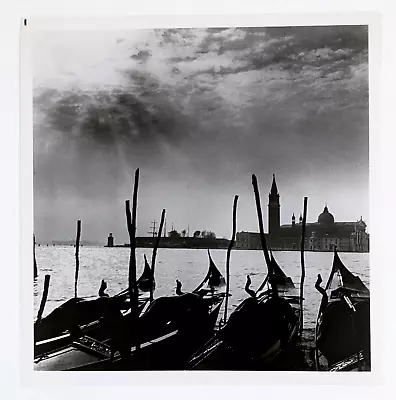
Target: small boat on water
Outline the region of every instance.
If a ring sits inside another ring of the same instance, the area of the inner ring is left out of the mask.
[[[273,270],[272,279],[266,278],[257,293],[250,289],[251,281],[248,275],[245,289],[250,296],[241,303],[231,315],[227,323],[215,333],[211,340],[190,359],[187,365],[186,369],[245,370],[255,370],[266,369],[270,364],[297,336],[300,324],[300,298],[292,279],[285,274],[275,260],[271,252],[271,262]]]
[[[224,277],[220,272],[214,262],[211,256],[209,249],[207,251],[209,259],[209,266],[207,274],[204,279],[198,287],[194,289],[193,293],[197,293],[201,291],[204,292],[210,292],[218,290],[226,285],[226,281]]]
[[[264,232],[260,198],[256,175],[252,175],[252,183],[255,196],[261,243],[268,272],[266,277],[256,292],[250,288],[251,280],[248,275],[245,290],[251,296],[244,300],[233,312],[228,321],[224,317],[225,323],[203,347],[193,355],[186,365],[186,369],[223,370],[264,370],[269,369],[273,361],[293,343],[298,336],[302,319],[302,300],[291,278],[286,275],[278,264],[267,246]],[[302,234],[302,243],[304,243],[304,228]],[[305,227],[305,216],[303,226]]]
[[[81,335],[86,334],[98,340],[103,340],[107,338],[108,333],[103,327],[102,320],[110,304],[109,299],[112,299],[112,306],[115,305],[121,312],[124,317],[128,319],[131,314],[131,304],[128,290],[124,290],[110,298],[105,292],[107,286],[103,279],[102,281],[98,298],[93,299],[75,298],[70,299],[54,310],[46,317],[35,322],[34,327],[34,358],[38,357],[43,354],[54,350],[66,345]],[[150,287],[155,288],[155,281],[152,276],[151,269],[145,256],[145,265],[144,270],[137,283],[140,295],[150,291]],[[139,297],[137,314],[140,314],[149,300],[147,296]]]
[[[148,293],[148,292],[156,290],[155,289],[156,285],[152,270],[147,260],[146,255],[144,255],[145,266],[144,269],[143,273],[137,281],[137,285],[140,291]]]
[[[42,355],[35,360],[35,370],[144,370],[167,369],[181,369],[190,356],[209,339],[215,326],[224,297],[224,293],[215,292],[215,287],[210,291],[202,291],[202,287],[215,276],[223,277],[212,261],[209,265],[209,271],[201,284],[191,293],[185,293],[175,296],[163,297],[156,299],[141,313],[137,324],[120,317],[114,309],[107,316],[107,320],[103,322],[110,329],[111,337],[104,340],[98,340],[87,334],[77,338],[62,348]]]
[[[316,369],[324,371],[347,371],[370,370],[370,292],[360,278],[349,271],[339,257],[336,248],[334,248],[334,257],[331,273],[325,288],[320,287],[322,279],[319,274],[315,287],[322,295],[322,300],[318,315],[315,338],[316,342],[315,355]]]

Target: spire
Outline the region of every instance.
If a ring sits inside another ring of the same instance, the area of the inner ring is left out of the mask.
[[[273,178],[271,188],[269,195],[269,205],[280,206],[280,205],[279,201],[280,197],[277,187],[276,181],[275,178],[275,174],[273,174]]]
[[[271,195],[277,195],[278,193],[278,191],[275,179],[275,174],[273,174],[273,179],[271,189]]]
[[[268,220],[269,234],[274,236],[279,229],[280,227],[280,196],[277,187],[275,179],[275,174],[273,174],[273,178],[270,192],[268,197],[269,201],[268,202]]]

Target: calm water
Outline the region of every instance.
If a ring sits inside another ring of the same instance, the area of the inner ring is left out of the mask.
[[[80,266],[78,292],[79,297],[96,297],[102,278],[108,282],[107,292],[112,295],[127,287],[128,274],[129,248],[81,247],[80,252]],[[45,273],[51,275],[50,288],[44,316],[64,302],[74,296],[75,251],[74,247],[46,246],[36,247],[36,254],[39,276],[34,285],[34,315],[36,316],[42,294],[44,277]],[[156,297],[175,294],[175,279],[182,281],[184,291],[193,290],[202,280],[208,270],[208,259],[206,250],[158,249],[156,266]],[[244,290],[247,273],[251,276],[253,289],[258,288],[265,276],[266,272],[263,254],[261,251],[246,251],[239,250],[231,252],[231,272],[230,289],[232,296],[229,301],[229,311],[233,310],[247,295]],[[306,328],[314,328],[321,295],[314,289],[317,274],[321,273],[325,283],[329,275],[333,257],[333,253],[314,253],[306,252],[305,256],[306,274],[304,289],[304,323]],[[353,253],[340,253],[341,258],[346,266],[353,272],[358,273],[365,284],[369,285],[369,254]],[[300,283],[300,252],[274,252],[274,256],[287,275],[291,277],[295,283]],[[225,275],[226,250],[211,250],[212,257],[221,272]],[[143,269],[143,253],[151,260],[151,249],[137,249],[138,277]]]

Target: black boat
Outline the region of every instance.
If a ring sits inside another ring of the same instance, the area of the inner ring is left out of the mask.
[[[225,286],[226,282],[224,276],[220,272],[214,262],[211,256],[209,249],[207,251],[209,259],[209,266],[207,274],[204,279],[198,287],[194,289],[193,293],[204,292],[213,292]]]
[[[224,327],[217,331],[210,341],[188,361],[186,369],[231,370],[255,370],[266,369],[271,363],[297,336],[300,324],[300,297],[291,278],[285,274],[275,260],[271,252],[271,266],[274,270],[270,285],[267,276],[257,293],[250,289],[251,280],[248,275],[245,290],[250,294],[250,298],[245,299],[233,312]]]
[[[325,288],[320,287],[322,280],[319,274],[315,287],[322,295],[322,300],[318,315],[315,338],[316,339],[315,354],[316,369],[324,371],[347,371],[370,370],[370,292],[358,276],[351,273],[342,262],[335,247],[334,250],[334,258],[331,273]]]
[[[210,280],[213,275],[221,275],[217,268],[210,262],[209,271],[202,283],[191,293],[159,298],[153,301],[140,316],[137,324],[133,324],[125,318],[121,318],[114,307],[107,315],[107,319],[104,323],[111,333],[111,338],[100,341],[88,335],[82,335],[71,343],[56,351],[44,354],[35,360],[35,370],[133,370],[180,369],[191,355],[210,338],[213,332],[224,297],[224,293],[214,293],[214,291],[204,291],[200,290],[204,284]]]
[[[137,285],[140,291],[143,292],[147,292],[154,291],[156,286],[155,280],[150,266],[147,260],[146,255],[144,255],[145,266],[142,274],[138,280],[137,281]]]
[[[41,355],[64,346],[81,335],[85,334],[97,340],[102,340],[107,339],[108,332],[103,327],[102,323],[104,315],[107,311],[109,304],[109,296],[103,292],[106,287],[103,279],[99,293],[99,297],[94,299],[74,298],[70,299],[54,310],[48,316],[34,323],[34,357],[40,357]],[[128,319],[131,314],[131,306],[128,290],[124,290],[112,297],[112,302],[121,312],[124,317]],[[152,276],[151,269],[145,256],[145,267],[141,276],[137,281],[139,292],[143,293],[150,291],[150,286],[155,290],[155,281]],[[140,315],[148,301],[148,297],[139,297],[137,314]]]
[[[229,370],[257,370],[268,369],[273,361],[298,337],[300,325],[302,321],[302,300],[291,278],[285,274],[270,253],[267,246],[264,232],[260,198],[256,175],[252,175],[252,183],[255,196],[261,243],[266,264],[268,268],[268,274],[259,288],[256,292],[250,289],[251,280],[248,275],[245,290],[250,296],[246,299],[236,308],[227,322],[225,315],[225,324],[214,335],[186,364],[186,369]],[[304,243],[305,222],[306,214],[306,200],[305,198],[302,237],[302,243]]]

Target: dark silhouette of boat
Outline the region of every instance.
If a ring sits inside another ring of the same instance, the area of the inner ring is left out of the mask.
[[[250,289],[251,280],[248,275],[245,290],[251,296],[246,299],[236,308],[227,321],[225,316],[225,323],[201,349],[193,355],[186,365],[186,369],[227,370],[258,370],[270,368],[271,363],[297,339],[302,321],[302,290],[299,294],[291,278],[284,273],[267,247],[264,231],[260,198],[257,179],[253,173],[252,182],[255,196],[261,243],[268,270],[268,274],[256,292]],[[302,244],[304,239],[307,197],[304,201],[304,215],[302,235]],[[302,270],[306,273],[303,264],[303,245],[302,250]]]
[[[351,273],[342,262],[335,247],[331,273],[325,288],[320,287],[322,279],[319,274],[315,287],[322,295],[322,300],[318,315],[315,338],[316,342],[315,355],[316,369],[330,371],[347,371],[370,370],[370,292],[358,276]]]
[[[151,290],[154,291],[156,286],[155,280],[150,266],[147,260],[146,255],[144,255],[144,259],[145,263],[144,270],[137,282],[138,287],[141,292],[145,292],[147,293],[151,291]]]
[[[275,260],[271,252],[271,265],[273,272],[272,279],[267,276],[257,293],[250,289],[251,280],[248,275],[245,290],[251,295],[241,303],[234,311],[225,325],[215,333],[213,337],[187,362],[186,369],[228,370],[259,370],[268,368],[273,360],[291,343],[295,340],[298,335],[300,323],[300,297],[292,279],[285,274]]]
[[[54,351],[43,354],[35,360],[35,370],[133,370],[180,369],[191,355],[210,338],[214,329],[224,297],[224,293],[216,292],[215,287],[210,291],[202,290],[203,285],[209,281],[212,276],[222,276],[212,261],[209,265],[209,271],[203,281],[193,292],[155,299],[140,315],[137,324],[121,316],[117,307],[108,308],[102,323],[109,333],[109,337],[104,340],[98,340],[90,335],[86,334],[80,336],[67,345]]]
[[[211,256],[209,249],[207,251],[209,259],[209,266],[207,274],[204,279],[198,287],[194,289],[193,293],[204,292],[212,292],[213,290],[217,290],[225,286],[226,282],[224,276],[220,272],[214,262]]]
[[[38,357],[43,354],[66,345],[83,334],[87,334],[98,340],[103,340],[107,338],[108,333],[103,327],[102,321],[105,314],[109,312],[109,307],[116,307],[122,314],[126,318],[130,318],[131,312],[131,305],[129,297],[129,292],[127,289],[122,291],[111,298],[104,292],[107,286],[103,279],[99,292],[99,297],[94,299],[74,298],[70,299],[54,310],[50,314],[44,318],[35,322],[34,327],[34,357]],[[150,286],[155,290],[155,281],[152,275],[150,267],[145,256],[145,268],[137,283],[139,290],[143,294],[150,291]],[[139,298],[137,313],[140,314],[148,301],[148,297],[144,296]]]

